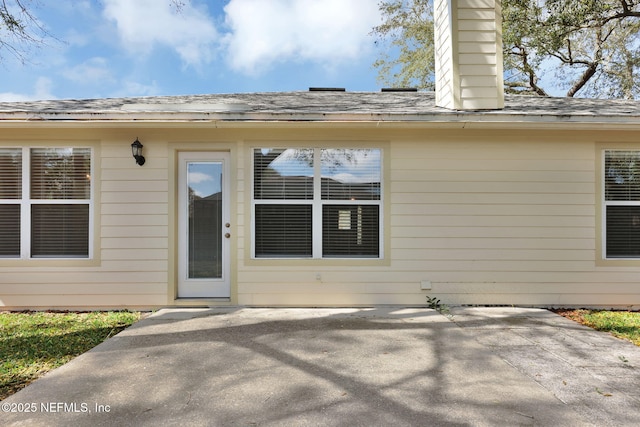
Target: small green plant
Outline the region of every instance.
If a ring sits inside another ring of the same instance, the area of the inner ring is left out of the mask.
[[[435,310],[442,314],[447,313],[449,312],[449,308],[444,304],[438,298],[429,296],[427,294],[426,298],[427,302],[427,307],[431,309]]]

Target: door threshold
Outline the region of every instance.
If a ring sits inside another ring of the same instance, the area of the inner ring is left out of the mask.
[[[184,306],[199,307],[222,306],[228,306],[232,305],[230,298],[211,298],[207,297],[199,298],[190,297],[188,298],[177,298],[174,300],[172,305],[177,306],[186,307]]]

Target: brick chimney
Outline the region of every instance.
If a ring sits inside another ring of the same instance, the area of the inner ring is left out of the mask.
[[[501,0],[434,0],[436,105],[442,107],[457,110],[485,110],[500,109],[504,107],[502,36]]]

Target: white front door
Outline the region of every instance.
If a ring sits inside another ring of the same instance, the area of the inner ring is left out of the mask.
[[[229,191],[228,174],[229,154],[214,152],[179,152],[178,229],[179,234],[178,241],[178,298],[230,298],[229,264],[230,244]]]

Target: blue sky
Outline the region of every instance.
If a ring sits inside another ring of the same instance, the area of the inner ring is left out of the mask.
[[[48,39],[45,47],[29,51],[25,65],[4,50],[0,62],[0,101],[17,101],[42,99],[91,98],[243,92],[306,90],[311,86],[343,87],[353,91],[374,91],[380,88],[372,63],[380,53],[369,31],[381,21],[377,0],[191,0],[177,13],[170,0],[41,0],[33,3],[32,12],[56,39]]]

